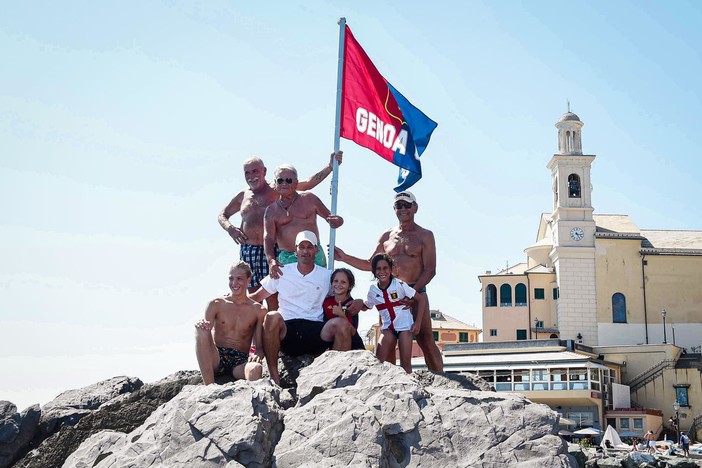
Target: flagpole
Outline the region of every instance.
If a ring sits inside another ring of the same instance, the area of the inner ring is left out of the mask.
[[[342,99],[343,77],[345,29],[346,21],[345,17],[341,17],[338,21],[339,27],[339,41],[338,64],[337,81],[336,110],[334,134],[334,154],[340,150],[340,128]],[[336,216],[337,210],[338,180],[338,175],[339,167],[338,162],[334,156],[333,161],[333,174],[331,184],[331,214]],[[334,269],[334,256],[335,238],[336,230],[330,227],[329,246],[329,269]]]

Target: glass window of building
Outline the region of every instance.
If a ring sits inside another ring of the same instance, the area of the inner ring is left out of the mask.
[[[551,390],[567,390],[567,368],[552,368],[550,371]]]
[[[497,334],[497,329],[490,329],[490,336],[497,336],[498,332]]]
[[[520,283],[515,286],[515,306],[527,306],[527,289],[525,284]]]
[[[481,370],[479,371],[478,371],[477,375],[486,381],[492,384],[494,384],[495,380],[495,372],[492,370]]]
[[[527,369],[521,369],[519,370],[514,370],[514,388],[513,386],[514,391],[526,391],[530,390],[529,381],[530,383],[530,371]]]
[[[486,307],[493,307],[497,306],[497,290],[495,285],[489,284],[486,289],[485,304]]]
[[[629,418],[620,418],[619,421],[619,427],[622,429],[626,429],[626,430],[630,429],[630,422]]]
[[[497,370],[495,373],[495,389],[498,391],[512,391],[512,372],[509,370]]]
[[[527,330],[525,329],[517,329],[516,332],[516,340],[526,340],[527,338]]]
[[[545,292],[544,288],[535,288],[534,291],[534,298],[537,300],[541,300],[545,299]]]
[[[575,369],[571,368],[569,371],[569,390],[588,390],[587,373],[587,369]]]
[[[633,418],[633,428],[636,430],[643,430],[643,418]]]
[[[624,295],[620,293],[615,293],[612,297],[612,317],[613,323],[626,323],[626,300]]]
[[[459,342],[468,342],[469,340],[469,334],[466,332],[459,332]]]
[[[512,292],[511,285],[507,284],[503,284],[500,288],[500,306],[507,307],[512,307]]]

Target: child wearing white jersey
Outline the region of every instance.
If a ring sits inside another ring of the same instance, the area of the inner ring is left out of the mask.
[[[386,253],[375,254],[371,261],[372,272],[378,283],[370,286],[367,299],[364,303],[366,308],[376,307],[382,319],[382,331],[376,347],[376,357],[382,362],[395,361],[396,348],[399,342],[400,364],[407,373],[411,373],[412,369],[411,365],[412,335],[419,333],[422,321],[423,305],[424,299],[422,295],[417,295],[415,290],[410,286],[394,277],[392,273],[393,265],[393,258]],[[411,305],[417,301],[419,314],[415,322],[411,312]]]

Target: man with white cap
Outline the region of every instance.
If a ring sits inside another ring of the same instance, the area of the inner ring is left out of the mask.
[[[316,265],[314,261],[318,248],[317,236],[313,232],[305,230],[298,233],[295,239],[295,247],[297,262],[281,266],[282,274],[277,279],[268,275],[261,282],[261,287],[249,297],[258,302],[277,292],[279,297],[279,310],[267,312],[263,324],[263,336],[264,352],[270,375],[275,383],[280,384],[277,363],[279,350],[292,357],[307,354],[319,355],[329,348],[342,351],[350,350],[352,336],[356,331],[346,318],[337,317],[326,322],[323,321],[323,302],[330,290],[331,271]]]
[[[363,271],[371,271],[371,258],[378,253],[387,253],[392,257],[395,263],[395,270],[394,275],[411,286],[420,294],[424,295],[424,311],[420,330],[416,337],[417,343],[422,350],[427,367],[434,371],[443,371],[443,360],[433,337],[426,286],[436,274],[436,247],[433,232],[415,223],[414,219],[418,206],[415,196],[410,192],[405,191],[395,194],[393,207],[399,222],[398,226],[389,229],[383,233],[377,243],[376,248],[368,259],[363,259],[349,255],[339,248],[335,247],[335,258]],[[413,315],[417,318],[417,310],[413,308]]]

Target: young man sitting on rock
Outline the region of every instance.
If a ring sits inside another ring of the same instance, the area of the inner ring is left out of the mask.
[[[351,340],[355,330],[346,318],[336,317],[324,323],[323,302],[329,292],[331,271],[315,264],[315,256],[318,251],[318,239],[312,231],[305,230],[296,234],[295,247],[297,262],[280,266],[281,275],[277,280],[267,275],[261,282],[261,288],[249,296],[255,301],[260,302],[267,297],[277,292],[279,296],[279,310],[267,312],[263,325],[263,340],[266,360],[271,379],[280,386],[280,379],[278,371],[278,357],[280,349],[289,356],[299,356],[304,354],[319,355],[329,348],[343,351],[351,349]]]
[[[232,375],[236,379],[256,380],[262,377],[262,323],[267,309],[247,297],[247,286],[252,275],[251,267],[244,260],[232,265],[229,272],[229,282],[230,294],[212,300],[207,306],[204,319],[196,322],[196,355],[205,385],[213,383],[215,373]],[[253,337],[257,352],[249,356]]]

